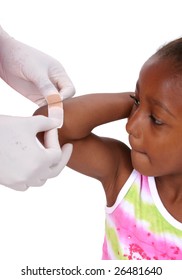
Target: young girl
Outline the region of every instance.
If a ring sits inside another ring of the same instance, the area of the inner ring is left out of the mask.
[[[164,46],[145,62],[141,70],[137,83],[135,93],[97,94],[91,94],[70,99],[64,102],[65,117],[63,126],[59,131],[60,145],[69,142],[73,144],[73,152],[68,166],[76,171],[97,179],[102,183],[107,198],[105,236],[103,248],[103,259],[108,260],[112,259],[131,260],[173,260],[182,259],[182,39],[178,39]],[[118,140],[97,136],[92,133],[93,127],[124,118],[128,118],[126,129],[129,135],[130,148]],[[46,108],[42,108],[36,114],[46,114]]]

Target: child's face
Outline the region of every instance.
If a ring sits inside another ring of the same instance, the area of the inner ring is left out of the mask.
[[[156,56],[153,56],[145,63],[141,70],[136,88],[134,104],[132,112],[127,124],[126,128],[129,134],[129,139],[132,149],[131,154],[133,167],[141,173],[145,175],[152,176],[177,175],[182,174],[182,81],[182,76],[175,74],[174,67],[172,70],[172,62],[167,59],[160,59]]]

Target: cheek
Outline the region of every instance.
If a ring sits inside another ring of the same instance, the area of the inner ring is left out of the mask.
[[[176,142],[171,139],[166,137],[167,138],[162,141],[154,142],[148,149],[148,156],[151,163],[154,168],[155,166],[157,171],[157,168],[159,172],[164,172],[162,171],[168,172],[175,171],[175,169],[179,169],[180,164],[182,168],[182,145],[179,145],[178,141]]]

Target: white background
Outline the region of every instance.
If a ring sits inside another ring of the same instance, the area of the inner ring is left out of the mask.
[[[35,0],[28,1],[20,0],[1,0],[0,23],[5,30],[17,39],[34,47],[58,59],[65,67],[76,88],[76,94],[79,95],[96,92],[118,92],[134,90],[140,68],[147,58],[155,52],[157,48],[170,40],[182,35],[182,26],[181,1],[173,0],[154,0],[150,1],[134,0]],[[22,193],[13,191],[0,185],[0,261],[3,267],[34,265],[56,264],[66,262],[91,262],[100,259],[104,233],[104,217],[105,197],[100,182],[74,172],[66,167],[58,177],[50,180],[42,188],[31,188],[27,191]],[[0,114],[26,116],[32,115],[37,107],[32,103],[21,96],[0,80]],[[117,138],[127,142],[127,135],[124,128],[125,123],[121,121],[99,127],[94,131],[98,134]]]

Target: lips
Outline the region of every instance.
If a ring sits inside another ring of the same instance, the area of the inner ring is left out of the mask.
[[[142,151],[132,148],[132,152],[133,151],[137,153],[141,153],[140,154],[146,155],[146,153]]]
[[[146,152],[138,145],[137,144],[135,141],[134,142],[132,136],[129,136],[129,142],[131,147],[133,151],[138,152],[136,153],[146,154]]]

